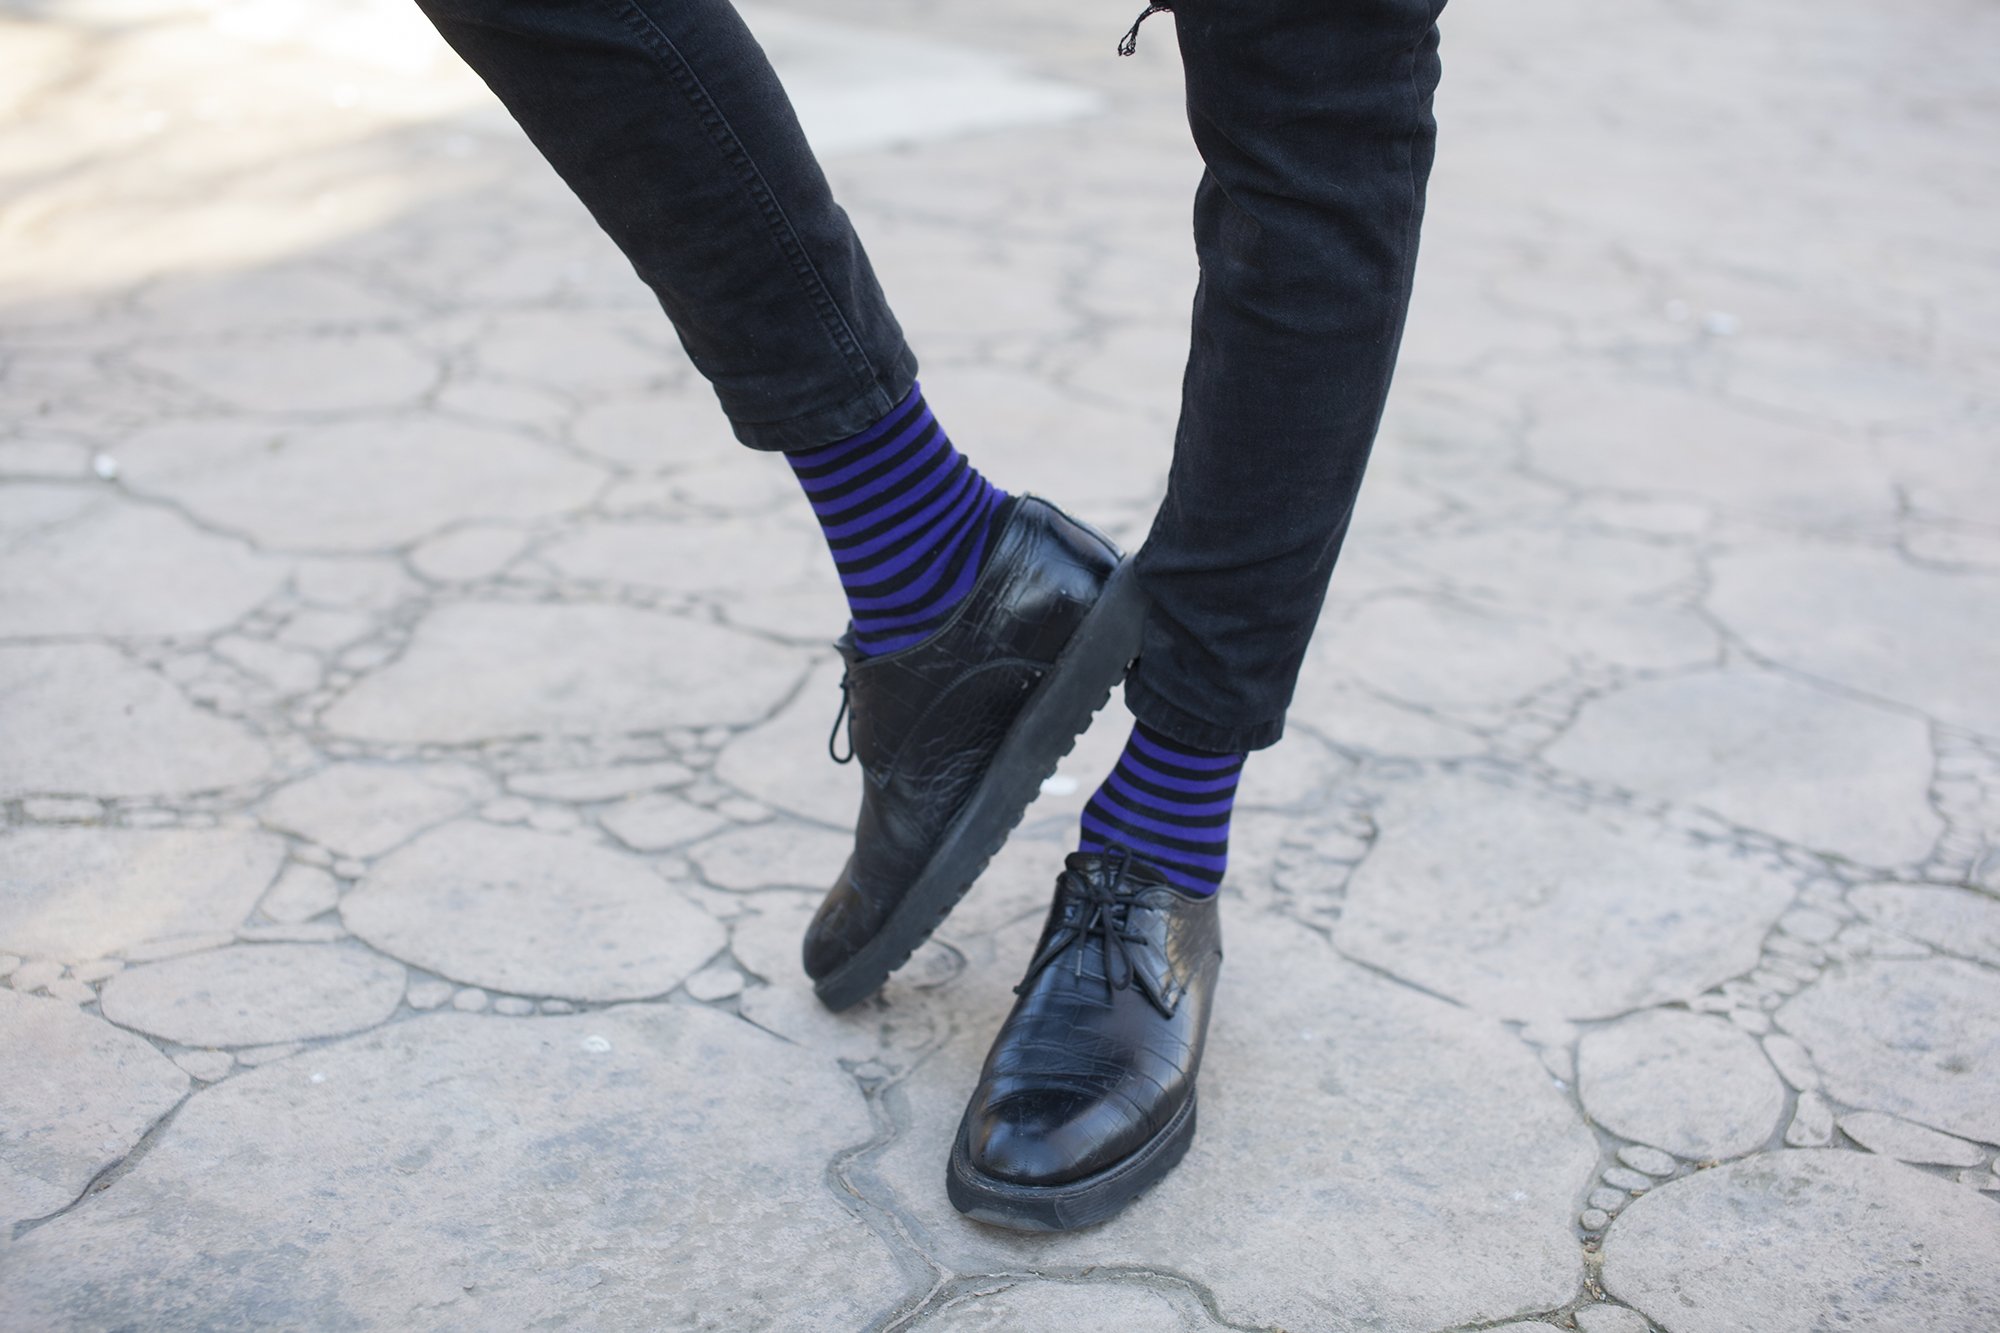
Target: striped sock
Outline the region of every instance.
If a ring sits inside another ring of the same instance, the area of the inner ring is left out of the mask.
[[[1194,893],[1213,894],[1226,871],[1229,820],[1245,755],[1217,755],[1193,750],[1137,723],[1115,767],[1088,802],[1081,817],[1081,851],[1101,853],[1118,844],[1160,869],[1170,883]]]
[[[879,655],[914,645],[939,627],[976,581],[994,515],[1007,494],[987,482],[953,446],[921,397],[920,386],[914,386],[902,402],[876,425],[844,441],[786,454],[820,521],[850,605],[854,646],[864,655]]]

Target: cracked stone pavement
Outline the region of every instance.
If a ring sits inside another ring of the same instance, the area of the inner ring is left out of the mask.
[[[1248,766],[1225,910],[1230,947],[1196,1147],[1178,1173],[1109,1226],[1070,1237],[1019,1238],[964,1222],[942,1192],[946,1143],[1028,948],[1079,805],[1125,730],[1109,709],[962,909],[878,999],[837,1018],[819,1010],[796,967],[798,932],[843,855],[855,777],[825,761],[842,608],[828,559],[781,463],[737,448],[648,294],[485,93],[400,0],[66,0],[0,9],[0,1327],[999,1329],[1993,1330],[2000,1319],[2000,255],[1995,62],[1945,57],[2000,47],[2000,11],[1964,0],[1695,3],[1455,5],[1446,15],[1441,152],[1416,303],[1391,410],[1286,742]],[[997,482],[1044,491],[1136,542],[1165,475],[1194,272],[1186,216],[1193,180],[1168,17],[1114,58],[1131,6],[831,0],[753,11],[919,350],[932,402]]]

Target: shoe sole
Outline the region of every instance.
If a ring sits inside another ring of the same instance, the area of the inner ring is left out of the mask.
[[[932,858],[878,932],[851,959],[816,982],[815,993],[828,1010],[841,1011],[872,995],[950,913],[1003,845],[1049,777],[1111,695],[1137,654],[1148,605],[1128,557],[1112,572],[1098,598],[1028,702],[996,752],[987,773],[944,835]]]
[[[1030,1186],[1003,1181],[980,1172],[970,1161],[969,1124],[962,1124],[951,1153],[946,1182],[949,1199],[958,1211],[978,1222],[1018,1231],[1037,1232],[1071,1231],[1105,1222],[1180,1163],[1193,1140],[1196,1123],[1196,1098],[1192,1092],[1175,1117],[1142,1147],[1114,1165],[1077,1181],[1048,1186]]]

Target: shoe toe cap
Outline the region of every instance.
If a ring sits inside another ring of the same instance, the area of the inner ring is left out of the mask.
[[[868,897],[857,890],[848,872],[844,872],[822,902],[806,931],[802,943],[802,959],[805,972],[814,982],[822,979],[851,959],[880,927],[879,916]]]
[[[1016,1185],[1044,1186],[1068,1183],[1109,1166],[1125,1155],[1142,1135],[1134,1134],[1134,1126],[1099,1094],[1045,1091],[999,1100],[972,1120],[967,1147],[971,1164],[986,1176]]]

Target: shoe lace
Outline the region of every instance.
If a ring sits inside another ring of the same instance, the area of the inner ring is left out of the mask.
[[[828,738],[827,747],[830,758],[837,764],[846,764],[855,759],[851,731],[847,752],[844,756],[836,749],[843,723],[850,713],[850,676],[844,672],[840,682],[841,701]]]
[[[1132,855],[1123,845],[1112,844],[1094,875],[1065,869],[1061,884],[1084,909],[1075,923],[1062,925],[1033,959],[1022,981],[1014,988],[1017,995],[1025,992],[1038,975],[1066,952],[1074,952],[1075,976],[1081,980],[1086,946],[1094,931],[1101,941],[1107,994],[1130,986],[1136,975],[1150,996],[1153,989],[1138,965],[1133,949],[1148,944],[1147,938],[1131,929],[1128,911],[1130,896],[1123,890]]]

